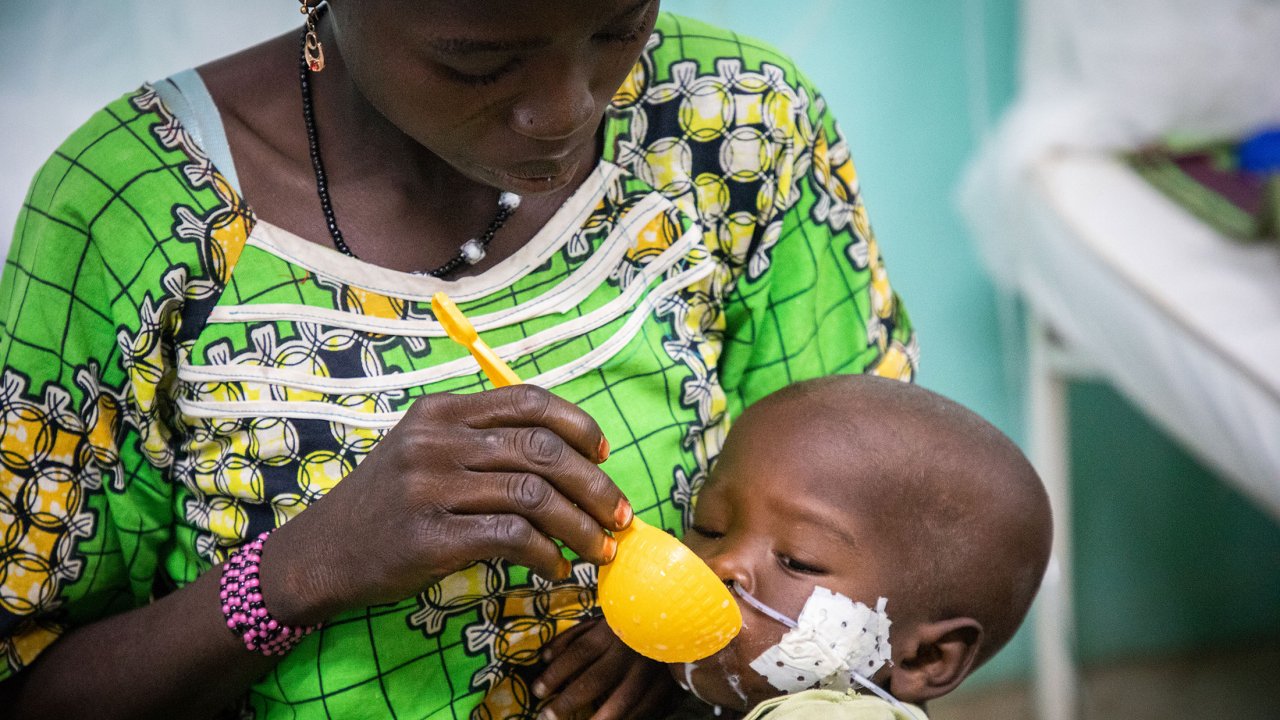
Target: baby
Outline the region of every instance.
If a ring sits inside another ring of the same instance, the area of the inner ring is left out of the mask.
[[[742,632],[724,650],[704,660],[670,667],[676,681],[716,711],[781,720],[807,718],[923,718],[919,705],[948,693],[1009,640],[1025,615],[1039,585],[1050,551],[1051,521],[1047,497],[1034,470],[1012,442],[976,414],[923,388],[867,376],[835,376],[792,385],[752,405],[736,422],[701,494],[685,541],[738,594],[744,617]]]

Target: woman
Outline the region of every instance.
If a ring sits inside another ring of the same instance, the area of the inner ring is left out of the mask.
[[[134,93],[108,106],[65,143],[32,183],[1,288],[4,380],[1,466],[5,523],[0,674],[21,715],[204,716],[236,704],[260,717],[570,717],[652,717],[664,690],[659,671],[630,653],[594,617],[595,566],[612,558],[612,537],[635,514],[676,532],[732,417],[751,401],[792,380],[841,371],[912,377],[915,339],[885,276],[844,143],[821,99],[783,56],[727,32],[659,12],[658,0],[417,0],[339,0],[317,8],[305,1],[306,28]],[[530,385],[493,391],[432,318],[428,297],[445,289]],[[590,666],[575,678],[540,677],[545,660],[570,642]]]

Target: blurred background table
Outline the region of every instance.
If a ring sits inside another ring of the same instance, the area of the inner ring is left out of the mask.
[[[1041,720],[1074,718],[1077,699],[1073,639],[1070,474],[1066,386],[1070,379],[1100,374],[1198,457],[1274,517],[1280,520],[1280,247],[1272,243],[1245,244],[1224,238],[1164,197],[1118,159],[1095,153],[1056,151],[1032,165],[1018,288],[1030,307],[1030,447],[1056,507],[1055,562],[1045,582],[1036,626],[1038,710]]]

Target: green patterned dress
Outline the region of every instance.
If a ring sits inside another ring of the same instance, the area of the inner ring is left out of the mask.
[[[792,381],[825,374],[870,372],[910,380],[916,365],[915,335],[890,286],[862,205],[848,149],[822,99],[784,55],[725,31],[665,13],[606,116],[604,156],[592,175],[524,249],[481,275],[449,282],[365,264],[260,221],[150,85],[109,105],[67,140],[37,175],[21,213],[0,289],[0,543],[0,680],[23,669],[65,629],[134,607],[198,577],[239,544],[303,511],[360,462],[417,397],[436,392],[477,392],[489,387],[466,352],[446,339],[429,306],[432,292],[446,290],[520,376],[582,406],[599,421],[614,448],[605,466],[646,521],[680,533],[697,490],[734,417],[746,404]],[[332,619],[246,694],[244,708],[258,717],[508,718],[529,716],[538,703],[528,691],[542,644],[594,611],[595,566],[575,561],[573,579],[552,585],[496,559],[477,564],[400,603],[361,609]]]

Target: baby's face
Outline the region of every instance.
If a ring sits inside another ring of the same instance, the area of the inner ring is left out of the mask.
[[[894,599],[886,582],[892,563],[889,544],[876,535],[871,497],[864,508],[857,498],[859,492],[874,492],[874,485],[855,478],[873,474],[869,470],[852,468],[845,454],[807,442],[802,432],[784,432],[756,423],[736,427],[712,474],[698,497],[693,523],[684,541],[725,581],[732,581],[772,608],[795,620],[816,586],[822,586],[873,607],[880,596],[889,597],[889,613],[893,617]],[[674,678],[708,703],[742,711],[782,693],[748,665],[783,636],[788,628],[740,600],[744,623],[740,635],[720,653],[692,664],[670,666]]]

